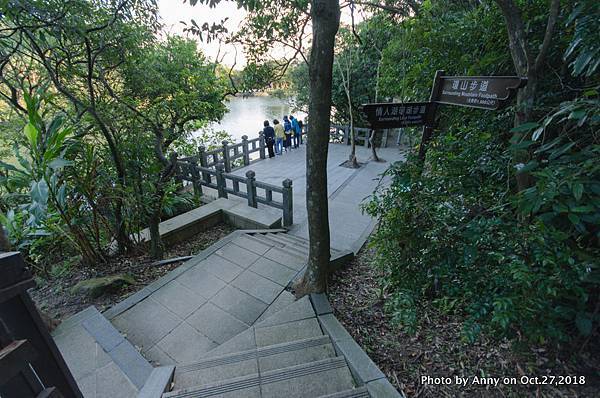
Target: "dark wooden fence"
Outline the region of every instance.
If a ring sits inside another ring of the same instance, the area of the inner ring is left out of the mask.
[[[19,252],[0,252],[0,398],[59,397],[83,397],[74,379],[26,289],[36,286]]]

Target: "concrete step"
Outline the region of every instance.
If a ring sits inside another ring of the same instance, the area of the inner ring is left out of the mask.
[[[319,323],[316,318],[313,308],[308,297],[293,302],[287,306],[277,307],[277,299],[272,306],[276,309],[273,313],[251,327],[235,336],[231,339],[206,353],[202,358],[207,358],[231,354],[242,351],[252,350],[258,348],[310,338],[322,336],[323,333]]]
[[[249,375],[316,361],[328,358],[335,357],[335,351],[328,335],[316,337],[239,352],[218,357],[207,358],[197,363],[177,366],[175,374],[175,388],[179,389],[191,387]]]
[[[265,235],[273,239],[278,240],[286,244],[286,246],[290,246],[308,250],[309,245],[308,241],[297,239],[299,238],[291,238],[288,234],[284,233],[269,233]]]
[[[163,394],[164,398],[226,397],[299,398],[312,398],[352,389],[353,385],[352,376],[343,357],[335,357],[266,372],[227,380],[175,391]]]
[[[291,233],[275,232],[268,232],[271,234],[275,234],[280,237],[295,244],[298,244],[304,246],[308,248],[309,246],[309,241],[306,239],[295,236],[290,234]]]
[[[254,236],[255,238],[260,240],[263,242],[268,243],[276,247],[280,250],[286,251],[286,252],[298,257],[303,258],[307,258],[308,251],[301,248],[296,247],[293,243],[283,240],[277,237],[279,235],[271,234],[259,234]]]
[[[319,397],[320,398],[370,398],[369,392],[368,392],[367,388],[363,387],[352,389],[339,392]]]

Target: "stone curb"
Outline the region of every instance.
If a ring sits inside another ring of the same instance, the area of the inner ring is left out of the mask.
[[[140,391],[137,397],[140,398],[160,398],[169,388],[174,376],[175,366],[165,366],[154,368],[146,383]]]
[[[142,388],[152,372],[153,368],[141,355],[116,329],[95,307],[91,307],[95,313],[80,323],[82,326],[101,347],[115,363],[123,374],[135,385],[138,390]]]
[[[355,379],[360,386],[365,386],[372,398],[406,398],[403,394],[398,392],[387,379],[385,375],[369,357],[337,319],[334,315],[330,304],[325,294],[312,294],[310,298],[323,331],[330,337],[338,354],[344,356],[349,367]]]

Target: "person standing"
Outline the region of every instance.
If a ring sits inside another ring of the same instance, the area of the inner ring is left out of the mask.
[[[300,143],[302,146],[303,142],[303,122],[302,120],[298,120],[298,123],[300,131]]]
[[[273,158],[275,156],[274,151],[275,133],[274,128],[269,125],[269,121],[265,119],[264,123],[263,134],[267,148],[268,148],[269,158]]]
[[[277,119],[274,119],[273,122],[275,134],[275,151],[277,155],[282,155],[283,149],[283,142],[285,138],[285,134],[284,127]]]
[[[284,122],[284,128],[285,138],[284,145],[286,152],[291,149],[291,137],[293,132],[292,131],[292,125],[286,114],[283,118]]]
[[[300,127],[297,120],[294,116],[290,115],[290,118],[292,130],[294,148],[298,148],[299,147],[300,137]]]

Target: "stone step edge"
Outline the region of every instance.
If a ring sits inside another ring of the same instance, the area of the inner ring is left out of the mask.
[[[285,253],[298,259],[299,260],[306,261],[308,258],[308,252],[304,252],[297,249],[295,249],[291,246],[287,245],[282,246],[274,247],[274,249],[279,250]],[[263,239],[267,239],[273,241],[269,238],[263,235],[262,237]]]
[[[371,397],[366,387],[359,387],[357,388],[326,395],[319,397],[320,398],[371,398]]]
[[[142,388],[152,372],[153,367],[117,329],[98,310],[95,306],[90,306],[75,314],[66,320],[55,330],[54,337],[67,333],[78,327],[83,328],[96,342],[115,364],[124,375],[138,390]]]
[[[364,386],[368,389],[370,398],[402,398],[405,396],[396,390],[388,380],[385,375],[364,351],[345,328],[337,319],[331,310],[331,307],[325,295],[315,295],[311,297],[311,302],[316,312],[322,312],[316,316],[323,331],[332,341],[337,355],[345,358],[348,366],[355,380],[359,386]]]
[[[284,249],[292,250],[293,249],[300,253],[304,256],[308,256],[309,245],[309,241],[302,238],[297,237],[288,233],[283,233],[261,232],[260,234],[256,234],[252,236],[260,236],[263,238],[269,239],[271,241],[278,242],[284,245]],[[330,248],[331,258],[330,262],[334,262],[338,258],[351,253],[353,254],[355,253],[347,249],[343,250],[336,249],[334,248]],[[294,245],[299,244],[304,250],[295,249]]]
[[[211,384],[170,392],[163,395],[164,398],[182,398],[205,397],[228,393],[258,386],[262,384],[268,384],[310,375],[341,368],[346,367],[346,362],[343,356],[322,360],[270,371],[262,374],[255,374],[247,376],[230,379],[222,382]]]
[[[171,365],[167,366],[163,366],[154,368],[148,379],[138,394],[136,398],[158,398],[169,389],[174,376],[175,366]]]
[[[296,351],[311,347],[315,347],[332,343],[329,337],[324,335],[312,338],[299,340],[291,342],[283,343],[245,351],[205,359],[195,363],[180,365],[176,366],[176,375],[222,365],[230,364],[256,358],[261,358],[282,353]]]
[[[279,315],[283,311],[287,309],[290,306],[294,305],[297,301],[297,300],[288,304],[279,310],[271,314],[267,317],[255,323],[248,328],[237,334],[233,336],[218,346],[213,349],[217,350],[221,345],[226,344],[231,340],[235,339],[239,334],[242,334],[253,328],[259,328],[273,318]],[[207,359],[223,356],[222,354],[214,355],[211,354],[212,350],[204,353],[204,358]],[[312,315],[297,319],[293,321],[297,321],[312,318],[316,318],[318,314],[314,313]],[[288,293],[290,291],[285,290],[279,294]],[[263,313],[267,311],[269,308],[268,306]],[[298,273],[297,273],[293,280],[297,277]],[[314,311],[314,305],[313,307],[313,313]]]
[[[290,238],[289,234],[283,233],[268,233],[264,235],[274,238],[272,239],[279,239],[283,242],[284,242],[288,245],[296,245],[304,248],[307,249],[309,248],[309,242],[305,240],[301,240],[296,238]]]
[[[304,257],[308,254],[306,252],[302,252],[296,249],[290,248],[289,243],[281,241],[282,240],[277,240],[264,234],[256,234],[250,236],[259,241],[263,242],[263,244],[267,243],[279,250],[285,251],[290,254],[297,257]]]

